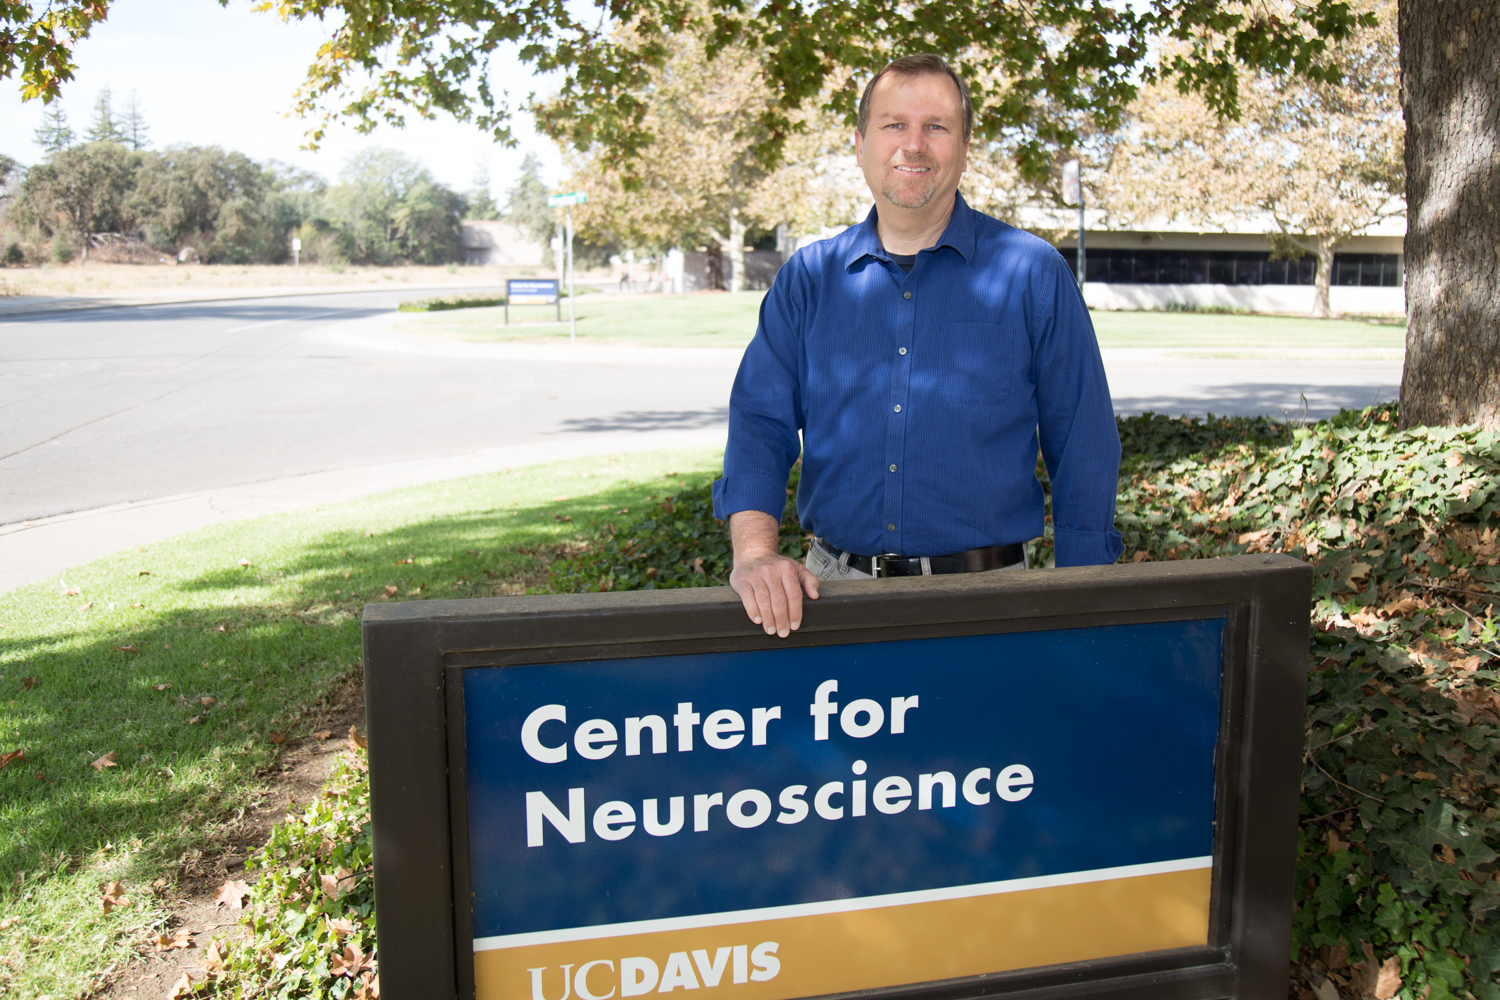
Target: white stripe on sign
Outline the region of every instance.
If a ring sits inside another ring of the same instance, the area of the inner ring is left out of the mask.
[[[634,934],[686,930],[767,920],[831,914],[886,907],[966,898],[1201,869],[1212,867],[1212,856],[1192,858],[1038,877],[783,906],[513,934],[474,939],[474,952],[577,941],[603,939]]]

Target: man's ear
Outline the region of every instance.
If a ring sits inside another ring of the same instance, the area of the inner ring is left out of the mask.
[[[862,147],[863,135],[856,129],[854,137],[856,156],[856,165],[862,168],[863,151]]]

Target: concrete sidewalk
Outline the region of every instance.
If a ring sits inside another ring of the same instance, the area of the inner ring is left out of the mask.
[[[387,282],[381,284],[308,286],[179,290],[137,295],[104,293],[89,295],[47,296],[7,296],[0,299],[0,319],[18,318],[35,315],[105,309],[189,304],[213,302],[376,292],[411,292],[420,295],[434,292],[465,293],[497,290],[491,285],[475,283],[432,285],[403,285]]]
[[[465,455],[326,472],[119,505],[0,526],[0,593],[53,577],[70,568],[130,547],[144,545],[205,527],[298,509],[342,502],[393,489],[512,468],[596,455],[697,447],[721,447],[725,444],[722,427],[699,430],[655,432],[646,439],[634,432],[599,433],[584,440],[536,443],[490,449]]]

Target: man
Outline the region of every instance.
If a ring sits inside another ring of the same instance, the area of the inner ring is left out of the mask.
[[[715,514],[729,521],[735,558],[730,580],[752,621],[782,638],[801,625],[803,591],[816,600],[819,579],[1025,568],[1025,544],[1043,533],[1044,497],[1034,469],[1039,445],[1050,473],[1057,566],[1108,564],[1124,547],[1113,522],[1120,447],[1100,354],[1086,309],[1066,263],[1050,244],[971,209],[957,192],[966,163],[973,113],[967,87],[939,56],[924,54],[893,61],[866,86],[859,108],[856,155],[876,203],[863,224],[801,250],[783,268],[762,304],[758,331],[745,355],[732,391],[724,477],[714,485]],[[788,472],[801,451],[803,460],[798,500],[801,523],[818,537],[806,567],[778,554],[778,528]]]

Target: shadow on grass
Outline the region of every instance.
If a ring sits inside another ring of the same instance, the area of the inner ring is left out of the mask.
[[[56,871],[63,855],[77,863],[106,843],[128,844],[165,866],[186,846],[235,842],[236,828],[278,752],[277,735],[294,742],[318,728],[329,690],[360,665],[360,614],[367,603],[395,600],[456,599],[533,592],[545,586],[547,565],[570,542],[644,510],[650,500],[682,489],[683,479],[621,485],[576,498],[433,517],[381,532],[335,527],[296,539],[279,553],[239,567],[239,545],[227,545],[218,567],[176,579],[168,572],[138,580],[133,571],[90,588],[146,607],[103,621],[77,603],[84,598],[33,593],[33,618],[65,615],[77,622],[0,639],[1,750],[25,749],[25,757],[0,770],[0,902],[16,894],[19,874]],[[114,767],[92,764],[112,752]]]

